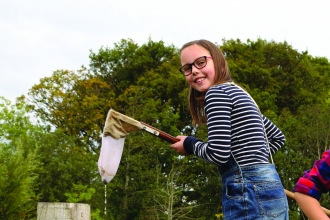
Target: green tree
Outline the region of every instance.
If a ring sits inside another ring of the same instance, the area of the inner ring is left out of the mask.
[[[40,163],[36,160],[38,147],[36,140],[39,132],[42,132],[40,127],[32,124],[28,115],[28,112],[23,103],[15,105],[11,105],[10,101],[5,99],[4,97],[0,97],[0,202],[0,218],[9,220],[13,219],[30,219],[35,216],[36,208],[36,203],[39,195],[35,191],[37,184],[38,176],[36,171],[38,170]]]
[[[41,120],[36,117],[30,118],[31,113],[25,102],[23,97],[13,106],[9,101],[1,98],[0,109],[1,107],[0,120],[0,145],[1,183],[0,190],[1,204],[0,214],[2,219],[30,219],[36,215],[37,202],[66,202],[68,197],[65,193],[70,193],[67,195],[73,195],[76,190],[75,186],[79,186],[94,190],[103,187],[102,183],[98,179],[99,175],[97,169],[97,155],[84,150],[88,147],[76,146],[76,137],[67,135],[60,129],[40,124]],[[86,198],[86,202],[98,204],[99,198],[93,194],[93,197],[89,199]],[[93,211],[97,208],[92,205]]]
[[[90,188],[97,188],[97,185],[93,185],[98,182],[96,179],[99,175],[97,171],[97,155],[84,150],[84,146],[77,146],[73,138],[67,136],[59,128],[44,137],[38,153],[40,162],[42,163],[39,173],[39,187],[38,192],[41,194],[40,201],[45,202],[66,202],[67,200],[65,193],[71,193],[76,192],[75,185],[79,185]]]
[[[225,41],[221,47],[226,55],[230,68],[232,74],[235,80],[243,85],[251,94],[255,99],[264,113],[268,110],[273,111],[276,115],[280,115],[282,110],[286,108],[295,114],[300,106],[305,106],[316,103],[323,103],[328,96],[329,84],[329,61],[324,58],[313,58],[307,51],[300,53],[286,42],[280,43],[258,39],[257,41],[248,40],[245,44],[238,39]]]
[[[100,146],[100,132],[103,127],[103,121],[112,103],[113,94],[109,89],[109,85],[105,82],[100,81],[96,78],[88,79],[85,70],[83,69],[75,73],[71,71],[61,70],[55,71],[51,77],[46,77],[41,79],[39,84],[35,85],[30,89],[29,96],[29,104],[34,110],[37,116],[41,118],[44,122],[62,130],[67,136],[74,137],[77,145],[86,146],[86,150],[91,150],[96,152]]]

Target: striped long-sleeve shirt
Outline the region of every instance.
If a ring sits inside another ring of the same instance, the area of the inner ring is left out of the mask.
[[[220,166],[226,163],[232,153],[239,165],[242,166],[264,163],[268,163],[269,152],[264,130],[265,129],[271,153],[274,153],[285,144],[285,138],[282,132],[269,119],[262,115],[264,125],[264,129],[258,108],[248,94],[237,85],[222,84],[211,87],[207,92],[205,98],[205,111],[207,119],[208,135],[208,141],[204,142],[194,137],[188,136],[184,142],[184,147],[187,153],[195,155],[202,158],[206,161]]]

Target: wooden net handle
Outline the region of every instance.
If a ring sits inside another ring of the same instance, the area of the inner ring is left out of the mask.
[[[157,131],[158,133],[159,131],[159,135],[155,135],[158,137],[172,144],[177,142],[180,141],[180,140],[171,135],[164,132],[143,122],[139,122],[143,125]]]

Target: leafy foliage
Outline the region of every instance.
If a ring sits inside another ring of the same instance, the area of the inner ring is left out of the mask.
[[[16,106],[11,106],[11,102],[0,96],[0,135],[1,139],[0,146],[0,199],[1,203],[0,210],[0,219],[30,219],[34,214],[36,202],[38,199],[38,194],[33,190],[36,188],[38,175],[37,174],[39,163],[36,152],[38,147],[35,139],[40,131],[38,127],[33,125],[26,114],[27,112],[23,104],[19,104]]]
[[[28,219],[36,215],[36,202],[84,202],[92,204],[93,219],[213,219],[221,217],[221,179],[216,167],[195,157],[180,157],[170,148],[169,144],[141,131],[132,133],[126,138],[124,150],[119,168],[115,177],[106,187],[106,192],[97,170],[97,162],[104,122],[108,111],[111,107],[124,114],[149,124],[175,136],[179,134],[194,135],[202,139],[207,140],[207,130],[205,125],[196,128],[192,127],[187,101],[188,89],[185,79],[178,71],[180,64],[177,48],[172,45],[165,45],[163,41],[155,42],[150,39],[144,44],[140,46],[130,39],[123,39],[110,48],[101,47],[97,52],[90,51],[90,67],[82,67],[79,71],[56,70],[51,77],[42,78],[39,83],[31,88],[28,98],[21,97],[16,104],[12,105],[2,97],[0,104],[0,164],[0,200],[12,205],[1,206],[0,216],[6,219]],[[286,135],[287,143],[274,157],[277,170],[286,189],[292,190],[296,181],[329,146],[330,63],[326,58],[310,56],[307,51],[300,53],[285,42],[279,43],[259,39],[245,42],[231,39],[223,41],[221,48],[226,55],[233,78],[250,92],[259,105],[262,112],[274,122]],[[296,202],[290,201],[290,219],[303,219],[303,214],[299,212]],[[323,207],[329,207],[328,199],[325,195],[321,200]],[[36,122],[32,123],[27,115],[32,115]],[[106,208],[107,212],[100,212]]]

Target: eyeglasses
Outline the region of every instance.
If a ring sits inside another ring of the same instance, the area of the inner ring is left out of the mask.
[[[191,74],[192,72],[192,65],[194,65],[197,69],[201,69],[205,67],[207,64],[207,58],[213,58],[210,56],[204,56],[197,58],[193,63],[189,64],[187,64],[181,67],[179,70],[183,75],[187,76]]]

